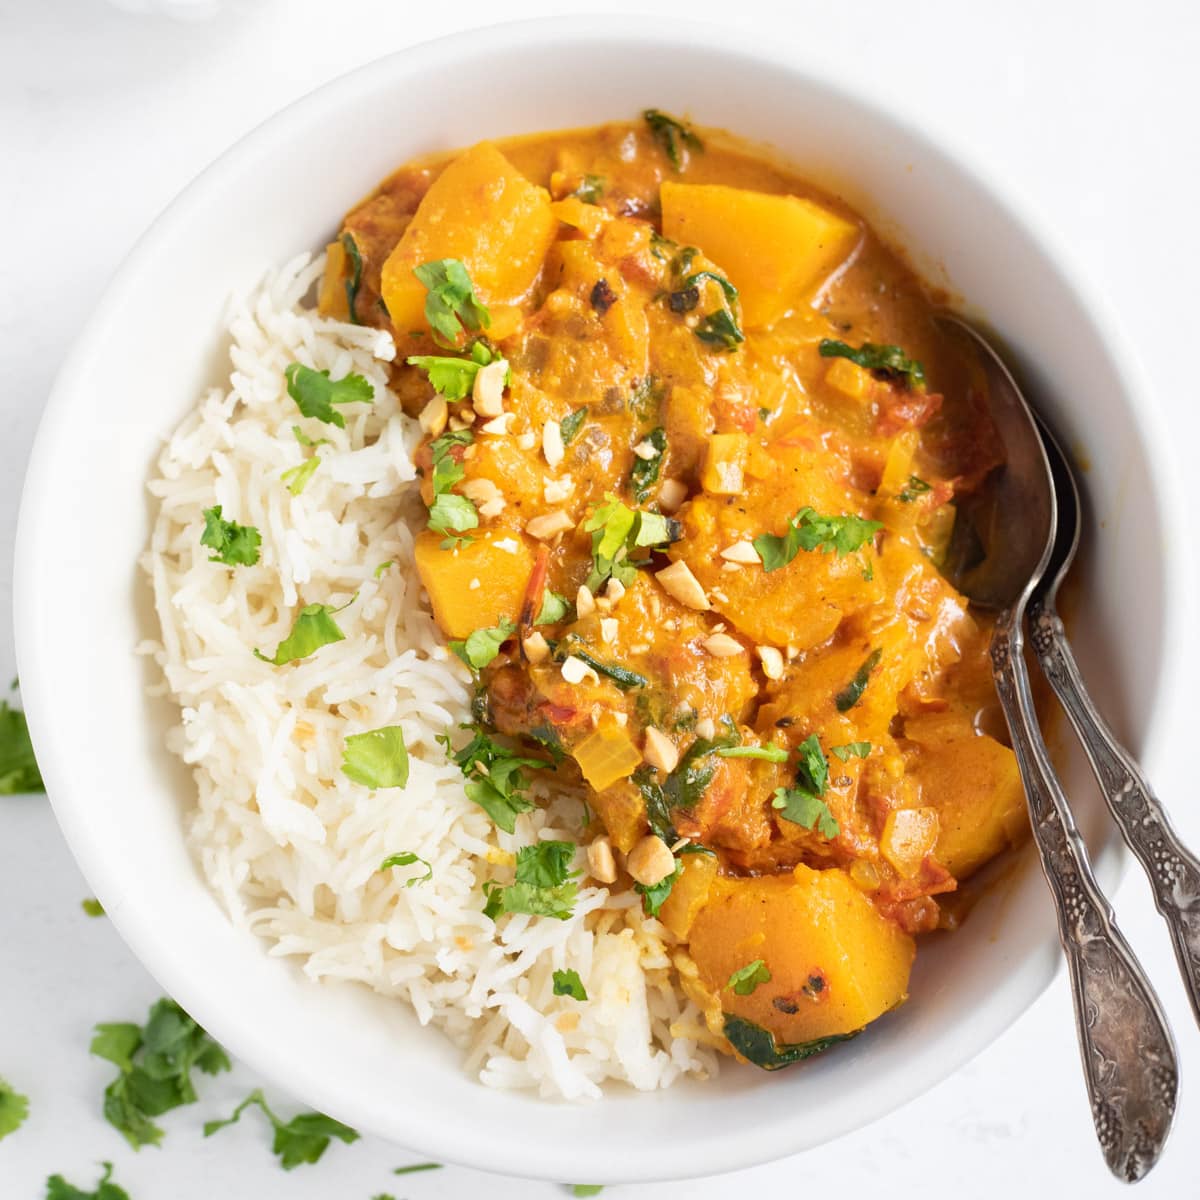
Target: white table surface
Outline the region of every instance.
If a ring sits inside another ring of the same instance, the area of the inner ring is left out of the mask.
[[[61,358],[132,241],[177,191],[232,141],[288,102],[363,61],[414,42],[488,21],[566,11],[570,4],[516,0],[501,8],[468,0],[452,5],[376,0],[215,0],[216,16],[192,23],[119,11],[104,0],[0,0],[0,462],[0,681],[12,676],[11,557],[21,479],[41,408]],[[828,56],[903,112],[953,142],[984,149],[1090,268],[1146,359],[1154,401],[1167,409],[1177,436],[1163,451],[1163,470],[1182,470],[1182,453],[1199,431],[1196,349],[1200,168],[1200,11],[1190,4],[1012,0],[1002,4],[868,0],[849,5],[691,0],[690,16],[760,24],[764,37]],[[0,1073],[32,1096],[32,1116],[19,1133],[0,1143],[0,1200],[41,1200],[45,1176],[55,1171],[90,1189],[105,1158],[134,1200],[367,1199],[383,1191],[403,1199],[566,1196],[561,1186],[489,1177],[457,1167],[397,1180],[390,1171],[414,1156],[379,1140],[332,1146],[322,1163],[285,1174],[275,1165],[262,1124],[253,1119],[205,1143],[201,1122],[224,1112],[255,1083],[244,1069],[204,1084],[200,1104],[167,1115],[165,1145],[135,1155],[101,1117],[100,1100],[112,1068],[86,1053],[93,1022],[141,1018],[159,990],[105,921],[85,918],[78,904],[89,893],[42,797],[0,798]],[[892,1116],[816,1152],[732,1176],[684,1184],[613,1188],[606,1196],[700,1200],[771,1192],[908,1197],[1117,1196],[1097,1151],[1082,1087],[1065,976],[1055,985],[1002,1039],[952,1078]],[[1180,1042],[1185,1084],[1173,1142],[1140,1197],[1200,1196],[1200,1043],[1146,886],[1131,872],[1117,899],[1123,925],[1159,986]],[[1190,712],[1168,714],[1178,752],[1156,778],[1184,833],[1200,843],[1200,818],[1187,772]],[[80,537],[103,536],[102,518],[80,500]],[[1179,515],[1179,553],[1190,558],[1194,524]],[[170,8],[172,0],[123,0],[128,9]],[[636,11],[667,13],[679,5],[642,2]],[[1200,667],[1194,643],[1174,649]],[[537,1132],[530,1129],[530,1163],[536,1162]]]

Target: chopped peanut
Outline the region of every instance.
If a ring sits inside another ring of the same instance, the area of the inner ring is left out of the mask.
[[[544,423],[542,442],[544,455],[548,464],[553,468],[558,466],[562,462],[565,452],[559,423],[553,420],[549,420]]]
[[[481,432],[493,435],[507,435],[509,424],[513,417],[513,413],[505,411],[480,426]]]
[[[571,684],[580,684],[590,677],[591,681],[597,684],[599,683],[599,677],[595,670],[582,660],[574,655],[569,655],[563,662],[561,668],[561,674],[564,680]]]
[[[550,657],[550,647],[542,632],[535,631],[523,639],[523,647],[526,659],[532,663],[543,663]]]
[[[703,644],[708,653],[718,658],[732,657],[742,653],[744,649],[741,643],[731,636],[725,633],[714,633],[704,640]]]
[[[418,418],[421,429],[433,438],[439,436],[445,428],[448,420],[448,407],[445,398],[440,395],[434,395],[422,410]]]
[[[674,513],[684,502],[687,496],[687,487],[682,481],[675,479],[667,479],[662,484],[659,491],[659,504],[663,512],[669,514]]]
[[[498,417],[504,410],[503,394],[509,369],[508,363],[501,358],[481,368],[476,374],[472,391],[472,399],[476,413],[485,417]]]
[[[782,652],[776,647],[761,645],[756,648],[756,653],[760,660],[764,674],[768,679],[777,680],[781,678],[784,670],[784,661]]]
[[[585,585],[581,585],[577,593],[575,605],[577,616],[581,618],[591,615],[595,610],[595,599],[592,593]]]
[[[704,590],[684,561],[680,560],[657,572],[655,576],[666,592],[686,606],[699,611],[708,611],[711,607]]]
[[[601,639],[606,644],[611,644],[615,642],[618,632],[618,621],[614,618],[602,618],[600,622]]]
[[[646,729],[643,746],[643,756],[646,762],[668,774],[678,765],[679,753],[673,742],[659,730],[651,726]]]
[[[720,556],[728,562],[747,565],[758,564],[761,560],[752,543],[746,540],[740,540],[720,551]]]
[[[533,518],[525,525],[525,531],[532,537],[545,541],[573,527],[574,522],[568,514],[560,509]]]
[[[628,871],[635,881],[645,887],[653,887],[660,883],[675,871],[675,859],[666,843],[655,835],[646,835],[634,846],[627,856],[626,865]]]
[[[588,871],[591,877],[599,883],[606,884],[614,883],[618,877],[610,839],[603,835],[593,840],[587,848]]]

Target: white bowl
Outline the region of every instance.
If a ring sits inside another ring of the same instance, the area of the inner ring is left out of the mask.
[[[1076,628],[1079,657],[1103,707],[1152,769],[1159,755],[1156,715],[1168,700],[1183,587],[1163,546],[1171,485],[1152,464],[1154,415],[1130,354],[1052,242],[993,179],[838,85],[832,63],[788,63],[726,31],[626,19],[584,19],[509,25],[445,39],[391,56],[332,83],[268,121],[201,175],[149,230],[118,274],[60,375],[43,420],[25,486],[17,548],[16,601],[20,672],[29,722],[56,814],[84,871],[115,925],[160,984],[236,1055],[313,1106],[432,1157],[518,1175],[614,1182],[676,1178],[748,1166],[823,1143],[912,1099],[985,1047],[1046,988],[1060,960],[1050,902],[1031,854],[981,903],[959,933],[921,946],[909,1004],[836,1052],[778,1075],[729,1065],[717,1081],[649,1095],[620,1090],[587,1111],[486,1089],[461,1071],[458,1052],[400,1005],[352,987],[317,987],[228,923],[186,851],[180,818],[194,799],[190,777],[161,747],[171,705],[143,695],[152,673],[132,648],[156,629],[137,561],[149,532],[145,480],[161,441],[222,369],[220,317],[229,292],[251,285],[267,267],[325,242],[349,205],[409,156],[493,136],[626,118],[651,104],[773,144],[817,182],[841,193],[1005,337],[1044,411],[1088,460],[1089,548]],[[1082,776],[1069,773],[1103,884],[1115,885],[1122,857]]]

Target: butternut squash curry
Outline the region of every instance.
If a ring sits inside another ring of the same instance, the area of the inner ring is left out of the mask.
[[[511,140],[404,166],[344,219],[321,289],[322,312],[392,331],[400,351],[394,385],[425,434],[417,456],[429,516],[414,553],[438,626],[479,682],[471,741],[445,741],[475,800],[509,833],[535,778],[587,787],[587,875],[618,890],[632,887],[679,944],[682,984],[738,1054],[768,1069],[797,1061],[855,1033],[905,999],[917,935],[954,924],[944,898],[1023,833],[1026,812],[1013,753],[998,740],[987,650],[990,625],[942,575],[959,499],[999,464],[981,368],[969,349],[940,335],[923,285],[852,210],[732,139],[648,110],[641,121]],[[568,857],[543,854],[513,886],[487,885],[489,912],[569,913]]]

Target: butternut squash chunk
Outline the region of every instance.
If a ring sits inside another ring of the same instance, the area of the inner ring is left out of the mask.
[[[499,535],[487,531],[453,549],[442,549],[442,536],[427,529],[416,538],[415,561],[422,583],[429,595],[434,616],[447,638],[464,639],[476,629],[494,627],[502,620],[516,622],[533,566],[533,555],[523,537],[509,532]]]
[[[696,246],[728,273],[729,280],[739,289],[745,327],[768,327],[794,307],[810,298],[812,292],[849,256],[861,237],[860,227],[807,199],[762,193],[723,185],[693,185],[665,182],[660,186],[664,235],[682,245]]]
[[[682,857],[680,874],[660,909],[659,919],[671,932],[682,939],[687,937],[696,915],[704,905],[717,876],[718,864],[716,857],[709,854],[693,853]]]
[[[773,1034],[777,1042],[793,1044],[855,1032],[904,1000],[915,949],[914,940],[880,914],[840,869],[815,870],[799,865],[791,875],[718,879],[690,927],[690,951],[704,983],[726,1013],[748,1020]],[[772,978],[740,996],[729,985],[731,975],[761,958]]]
[[[513,314],[503,311],[521,303],[536,280],[557,227],[548,192],[525,179],[492,144],[483,142],[456,158],[432,184],[396,247],[387,258],[382,271],[382,295],[397,334],[429,329],[424,317],[426,290],[412,273],[422,263],[454,257],[464,262],[480,300],[491,309],[493,338],[512,332]]]
[[[1005,848],[1019,843],[1028,828],[1023,788],[1013,751],[990,737],[972,735],[950,739],[943,737],[920,747],[912,773],[920,784],[922,803],[937,810],[939,832],[933,852],[934,858],[958,879],[964,879]],[[905,732],[921,736],[916,727]]]

